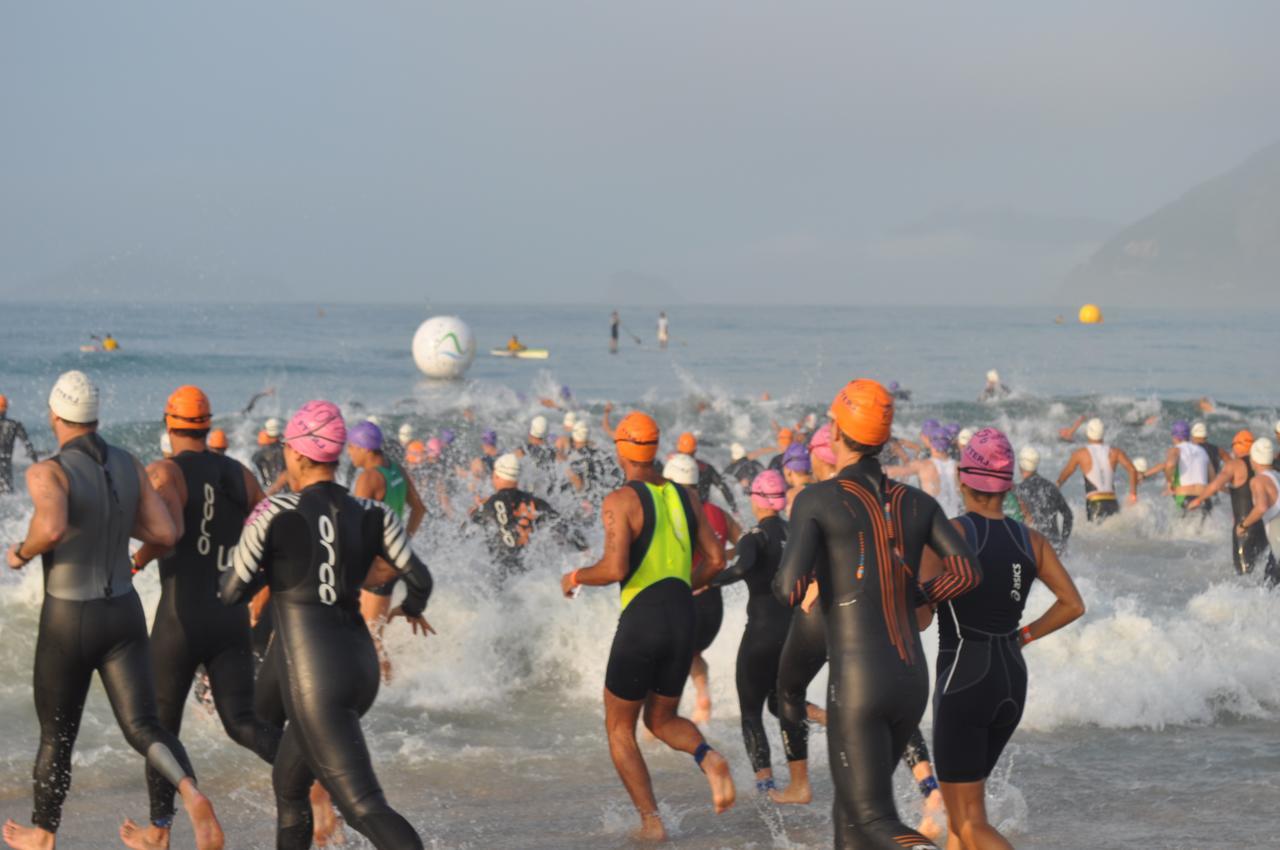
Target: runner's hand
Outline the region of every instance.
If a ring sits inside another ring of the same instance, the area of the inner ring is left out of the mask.
[[[404,617],[412,627],[414,634],[421,634],[425,637],[437,633],[434,629],[424,617],[420,615],[412,617],[405,613],[402,606],[398,606],[391,611],[387,618],[389,622],[397,617]]]
[[[13,544],[7,550],[7,563],[10,568],[16,570],[22,569],[28,562],[22,560],[17,554],[18,544]]]

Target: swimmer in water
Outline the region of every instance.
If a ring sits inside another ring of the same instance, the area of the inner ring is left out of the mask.
[[[228,448],[228,442],[226,434],[222,429],[212,429],[209,433],[206,443],[207,449],[211,452],[220,455],[225,455]]]
[[[334,480],[347,434],[340,410],[330,402],[312,400],[297,411],[284,433],[285,459],[291,493],[270,498],[255,509],[232,556],[232,568],[223,574],[220,594],[224,604],[238,604],[264,585],[271,590],[276,631],[258,680],[262,716],[288,717],[272,775],[277,807],[277,849],[292,850],[310,847],[314,830],[310,794],[314,779],[327,788],[346,821],[380,850],[422,850],[422,841],[408,821],[388,804],[374,772],[360,721],[375,700],[380,681],[378,660],[368,628],[359,613],[359,589],[368,582],[386,581],[371,570],[379,557],[406,581],[407,593],[403,603],[389,614],[391,620],[403,615],[416,633],[429,634],[433,631],[422,615],[433,587],[430,572],[414,554],[400,518],[384,503],[354,498]]]
[[[749,490],[752,482],[763,469],[759,462],[747,456],[746,450],[741,443],[734,442],[730,448],[731,463],[724,469],[724,475],[736,481],[745,489]]]
[[[259,449],[251,456],[251,463],[258,474],[262,487],[269,493],[278,487],[282,489],[282,478],[284,474],[283,448],[279,441],[281,425],[279,420],[273,417],[267,420],[259,436]]]
[[[1203,447],[1191,441],[1191,425],[1184,420],[1177,420],[1172,424],[1170,432],[1172,444],[1163,463],[1149,468],[1143,478],[1149,478],[1162,473],[1167,481],[1166,494],[1172,496],[1175,504],[1184,514],[1188,512],[1188,504],[1196,497],[1202,495],[1209,482],[1211,465],[1208,453]],[[1202,520],[1211,509],[1213,502],[1202,500],[1200,509]]]
[[[735,803],[735,789],[727,760],[708,745],[696,725],[678,716],[678,707],[693,656],[695,616],[692,590],[705,586],[724,566],[724,550],[707,523],[699,521],[703,512],[696,494],[664,480],[654,467],[660,436],[657,424],[648,416],[636,411],[620,421],[615,432],[615,448],[628,483],[605,498],[601,516],[606,534],[604,554],[596,564],[567,573],[561,580],[562,593],[571,599],[579,586],[621,585],[623,609],[611,651],[605,680],[604,701],[608,739],[612,760],[640,816],[641,825],[634,837],[659,842],[667,838],[648,771],[636,740],[636,724],[642,713],[647,729],[672,749],[690,754],[709,781],[715,812],[724,813]],[[693,572],[693,551],[703,554],[701,569]]]
[[[777,598],[792,606],[799,604],[814,581],[818,584],[830,655],[828,740],[835,795],[834,816],[835,848],[932,848],[934,843],[900,821],[895,804],[892,774],[923,714],[929,691],[927,665],[919,634],[918,604],[935,605],[973,590],[981,581],[981,572],[961,537],[929,494],[887,479],[876,458],[890,437],[894,399],[879,383],[862,378],[845,386],[832,402],[833,442],[838,471],[835,478],[809,486],[794,502],[789,530],[790,534],[774,587]],[[938,556],[933,562],[921,563],[926,545]]]
[[[1012,845],[988,822],[985,803],[986,782],[1021,718],[1026,698],[1027,675],[1021,647],[1060,629],[1084,615],[1085,605],[1071,578],[1043,535],[1005,517],[1001,508],[1005,494],[1013,485],[1014,454],[1005,435],[988,427],[976,433],[961,458],[960,477],[967,513],[953,522],[981,564],[982,581],[974,590],[944,602],[938,609],[939,646],[934,699],[934,759],[948,815],[951,847],[1012,849]],[[1043,615],[1021,629],[1019,624],[1033,583],[1038,578],[1057,598]]]
[[[755,773],[757,792],[775,791],[770,747],[763,723],[765,706],[778,717],[777,680],[780,659],[791,621],[791,611],[776,600],[772,593],[772,583],[781,559],[787,532],[786,523],[779,514],[785,500],[764,493],[780,491],[777,472],[762,473],[752,487],[751,504],[757,525],[738,540],[735,562],[711,580],[711,587],[717,589],[745,580],[748,589],[747,622],[737,656],[736,681],[744,743]],[[793,754],[787,751],[789,762]]]
[[[1255,441],[1253,433],[1242,429],[1234,437],[1232,445],[1233,456],[1224,462],[1220,471],[1201,495],[1192,499],[1188,505],[1188,510],[1198,509],[1203,501],[1225,488],[1229,489],[1233,516],[1232,539],[1232,554],[1236,572],[1241,575],[1251,573],[1257,564],[1265,562],[1265,575],[1273,584],[1280,579],[1280,571],[1268,543],[1265,531],[1261,524],[1251,525],[1243,536],[1239,534],[1239,525],[1253,510],[1253,500],[1251,483],[1255,476],[1255,471],[1250,461],[1250,451]]]
[[[537,415],[531,420],[526,444],[518,451],[522,456],[527,457],[536,469],[546,471],[554,469],[556,458],[554,447],[547,442],[548,422],[545,416]]]
[[[224,607],[218,599],[219,577],[228,566],[249,511],[265,497],[253,473],[237,461],[209,451],[206,441],[212,416],[208,397],[196,386],[182,386],[169,396],[163,415],[174,452],[173,458],[152,463],[147,469],[151,484],[168,510],[180,534],[173,548],[147,542],[132,556],[135,572],[159,558],[161,592],[150,635],[158,717],[163,727],[175,736],[180,733],[185,704],[199,667],[206,669],[217,713],[229,738],[272,764],[282,731],[256,718],[254,707],[254,661],[247,606]],[[150,826],[145,829],[127,819],[120,833],[125,845],[136,850],[168,848],[174,815],[174,786],[150,765],[146,777],[151,803]]]
[[[562,420],[562,433],[557,436],[554,443],[557,460],[561,462],[566,461],[571,448],[573,429],[577,423],[578,417],[574,411],[567,411]]]
[[[1001,400],[1007,398],[1011,392],[1008,386],[1003,383],[998,372],[993,369],[987,372],[985,387],[977,400],[981,403],[987,403]]]
[[[923,491],[936,499],[949,519],[963,512],[958,485],[957,465],[951,454],[955,438],[945,426],[938,426],[925,436],[930,453],[928,457],[906,463],[902,465],[885,467],[883,472],[891,478],[901,480],[914,476]]]
[[[697,489],[700,500],[705,504],[709,503],[713,488],[718,490],[731,512],[736,510],[736,501],[733,493],[719,472],[709,463],[697,456],[699,445],[697,437],[692,432],[684,432],[679,437],[677,443],[677,452],[688,455],[696,460],[698,471]]]
[[[1280,548],[1280,477],[1274,469],[1275,445],[1270,439],[1263,438],[1255,441],[1250,450],[1250,462],[1255,475],[1249,484],[1253,505],[1250,513],[1236,524],[1237,537],[1246,537],[1254,527],[1262,526],[1265,530],[1273,559]],[[1277,578],[1272,572],[1271,579],[1273,586]]]
[[[912,391],[902,387],[897,381],[891,381],[887,386],[887,388],[896,401],[894,402],[911,402]]]
[[[1101,419],[1092,418],[1086,426],[1087,445],[1073,452],[1057,478],[1057,485],[1060,489],[1076,470],[1080,471],[1084,479],[1086,496],[1086,519],[1091,522],[1101,522],[1120,512],[1115,490],[1115,469],[1120,466],[1127,472],[1130,487],[1129,504],[1137,503],[1137,485],[1143,478],[1125,452],[1104,442],[1106,429]]]
[[[1208,455],[1212,476],[1216,476],[1220,471],[1224,460],[1230,459],[1230,455],[1208,440],[1208,431],[1207,424],[1202,421],[1197,421],[1192,424],[1191,431],[1192,442],[1204,449]]]
[[[407,510],[406,532],[411,540],[426,517],[426,509],[412,480],[401,466],[387,459],[383,451],[385,440],[380,428],[376,424],[366,421],[357,424],[348,432],[347,453],[352,465],[358,472],[351,491],[354,498],[382,502],[404,523]],[[391,682],[392,666],[382,638],[391,605],[391,598],[399,579],[389,565],[375,560],[374,570],[393,576],[389,581],[362,589],[360,595],[360,611],[370,631],[379,659],[384,682]]]
[[[809,448],[801,443],[793,443],[784,454],[782,473],[787,487],[785,511],[789,514],[792,505],[797,495],[813,481],[813,471]]]
[[[577,533],[569,530],[561,521],[560,516],[548,502],[518,488],[522,462],[513,452],[497,458],[492,476],[493,494],[472,512],[471,521],[489,531],[489,550],[499,568],[499,585],[514,575],[528,571],[523,556],[533,534],[543,527],[552,527],[561,539],[580,551],[587,549],[586,541]]]
[[[1031,446],[1025,446],[1018,454],[1018,464],[1023,478],[1011,492],[1016,492],[1025,510],[1025,523],[1043,535],[1055,549],[1063,549],[1068,542],[1073,528],[1074,514],[1058,486],[1037,473],[1041,458],[1039,451]]]
[[[157,715],[151,654],[142,605],[133,585],[129,538],[167,550],[179,541],[179,531],[159,495],[152,488],[142,465],[130,454],[105,442],[98,434],[99,392],[87,376],[74,370],[60,375],[49,397],[49,422],[59,447],[58,455],[30,466],[25,479],[35,508],[25,539],[7,550],[7,564],[16,571],[43,554],[44,593],[35,652],[33,694],[41,732],[34,772],[34,803],[31,828],[8,819],[2,831],[6,844],[19,850],[54,848],[64,802],[71,784],[72,754],[94,671],[99,675],[126,741],[180,793],[200,850],[221,850],[225,841],[210,801],[199,791],[188,756],[179,739],[161,725]]]
[[[723,623],[724,610],[722,594],[718,587],[709,586],[694,594],[695,615],[694,654],[690,670],[690,678],[695,688],[695,709],[690,718],[695,725],[703,725],[711,720],[712,704],[709,680],[709,667],[704,655],[718,635]],[[722,548],[726,550],[726,559],[732,556],[734,545],[741,536],[741,530],[736,521],[716,505],[702,502],[703,516]],[[696,460],[689,455],[677,453],[664,465],[663,476],[669,481],[696,490],[698,478]],[[694,553],[693,570],[699,569],[702,559],[700,553]]]
[[[14,492],[12,473],[12,460],[15,441],[21,441],[32,463],[38,462],[39,458],[22,423],[8,418],[8,400],[4,395],[0,395],[0,494]]]

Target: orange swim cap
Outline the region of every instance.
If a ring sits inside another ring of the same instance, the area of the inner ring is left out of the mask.
[[[407,463],[411,465],[420,465],[426,461],[426,448],[424,443],[420,440],[412,440],[405,448],[405,458]]]
[[[210,448],[219,449],[226,449],[228,445],[226,434],[222,429],[213,429],[208,436],[207,444]]]
[[[1237,457],[1244,457],[1249,454],[1255,439],[1254,435],[1248,430],[1241,430],[1235,434],[1232,444],[1233,450]]]
[[[790,428],[781,428],[778,433],[778,445],[783,448],[785,448],[789,446],[793,440],[794,434]]]
[[[165,410],[165,419],[166,427],[172,429],[180,429],[203,430],[208,428],[212,418],[208,398],[198,387],[187,385],[176,389],[168,399]]]
[[[619,454],[622,458],[638,463],[651,462],[656,456],[660,434],[657,424],[649,415],[639,412],[631,412],[619,423],[615,431],[615,443]]]
[[[0,413],[4,413],[7,412],[8,402],[7,397],[0,393]]]
[[[696,436],[690,432],[684,432],[679,436],[677,444],[677,450],[679,453],[691,455],[695,454],[698,446],[698,442]]]
[[[881,446],[889,440],[894,413],[893,396],[878,382],[868,379],[857,379],[846,385],[836,396],[830,408],[830,414],[843,434],[858,443],[872,447]]]
[[[275,440],[264,430],[260,430],[257,439],[257,444],[260,446],[264,446],[272,444]]]

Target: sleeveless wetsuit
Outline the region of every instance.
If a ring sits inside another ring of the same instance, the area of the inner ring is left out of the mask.
[[[1275,563],[1269,546],[1265,529],[1261,522],[1247,529],[1243,539],[1236,534],[1235,529],[1244,518],[1252,511],[1253,505],[1251,486],[1255,473],[1251,464],[1246,457],[1244,464],[1247,471],[1247,479],[1241,487],[1230,486],[1229,492],[1233,515],[1233,560],[1238,574],[1251,573],[1259,561],[1266,555],[1267,573],[1274,573]]]
[[[1091,459],[1091,469],[1084,474],[1086,499],[1086,519],[1091,522],[1100,522],[1119,513],[1119,506],[1114,489],[1114,468],[1111,462],[1111,447],[1106,444],[1091,444],[1086,446]]]
[[[264,719],[288,719],[272,773],[278,813],[277,847],[286,850],[311,847],[312,825],[309,791],[314,779],[321,780],[346,820],[381,850],[423,847],[413,827],[387,803],[373,769],[359,721],[379,692],[379,665],[369,631],[359,612],[359,592],[375,557],[381,557],[398,570],[409,588],[402,609],[412,617],[423,611],[432,588],[431,574],[412,552],[401,520],[384,503],[350,497],[343,486],[323,481],[296,493],[268,498],[254,511],[233,555],[233,569],[223,574],[221,597],[228,605],[242,602],[266,582],[272,593],[275,630],[259,682],[259,706]]]
[[[1201,446],[1191,442],[1180,442],[1176,447],[1179,453],[1178,462],[1174,477],[1174,489],[1184,486],[1207,485],[1209,481],[1210,462],[1207,451]],[[1173,498],[1176,505],[1185,510],[1187,503],[1195,497],[1183,494],[1176,494]],[[1206,515],[1212,510],[1212,500],[1205,500],[1200,509]]]
[[[695,633],[694,644],[695,654],[699,654],[707,650],[717,637],[723,623],[724,610],[722,593],[718,587],[713,586],[694,597],[695,617]],[[703,501],[704,515],[719,542],[723,545],[726,541],[728,534],[728,526],[726,514],[717,506]],[[696,553],[694,559],[694,567],[701,563],[702,558],[700,553]]]
[[[393,462],[376,467],[377,471],[383,476],[385,484],[385,492],[381,501],[389,507],[403,521],[405,513],[407,500],[407,481],[402,468]],[[397,576],[386,582],[364,589],[378,596],[390,597],[399,581]]]
[[[1265,512],[1261,520],[1258,524],[1264,527],[1274,556],[1275,549],[1280,548],[1280,496]],[[1272,470],[1265,470],[1261,473],[1270,479],[1280,495],[1280,475]]]
[[[1027,673],[1020,646],[1018,627],[1028,594],[1038,572],[1027,528],[1011,520],[992,521],[971,512],[961,519],[967,541],[977,550],[983,576],[982,585],[965,596],[950,600],[938,610],[939,649],[934,704],[934,763],[938,779],[943,782],[975,782],[987,779],[1022,717],[1027,687]]]
[[[827,481],[810,485],[795,500],[783,562],[775,581],[775,594],[792,605],[798,604],[811,581],[817,581],[826,622],[830,665],[828,700],[828,744],[835,792],[834,819],[836,848],[884,848],[888,850],[935,846],[899,820],[894,799],[893,772],[928,703],[928,670],[915,619],[916,604],[941,602],[971,591],[982,579],[965,543],[933,498],[920,490],[886,479],[877,459],[864,458]],[[941,558],[944,572],[921,586],[915,578],[924,545],[929,545]]]
[[[172,459],[183,475],[188,493],[184,513],[184,534],[170,554],[160,560],[161,595],[150,632],[159,721],[176,736],[180,731],[184,707],[198,665],[207,670],[217,712],[229,737],[270,763],[279,745],[280,730],[258,720],[254,712],[254,672],[252,642],[246,605],[225,606],[218,600],[220,573],[230,568],[232,554],[250,509],[244,479],[244,468],[235,460],[210,452],[183,452]],[[147,771],[152,823],[168,827],[174,813],[174,786],[150,766]]]
[[[737,544],[735,562],[715,577],[711,585],[717,589],[744,579],[748,587],[747,620],[737,658],[736,681],[744,741],[753,769],[757,772],[771,767],[771,751],[763,723],[763,712],[766,705],[775,716],[779,714],[776,690],[780,656],[790,627],[791,612],[773,596],[772,584],[781,561],[787,530],[785,521],[775,515],[763,519],[757,527],[743,536]]]
[[[34,662],[34,699],[42,734],[35,767],[33,825],[54,833],[59,828],[62,806],[70,786],[72,754],[93,672],[97,671],[109,697],[117,721],[130,746],[146,757],[148,764],[175,786],[194,772],[179,740],[162,726],[157,716],[150,649],[142,605],[132,585],[132,566],[128,546],[140,498],[140,483],[135,459],[130,454],[107,444],[95,432],[69,441],[54,458],[68,477],[67,531],[54,549],[43,556],[45,590]]]
[[[957,462],[953,459],[930,458],[939,479],[939,490],[936,499],[948,518],[953,518],[963,513],[963,501],[959,489],[957,470]]]
[[[633,480],[627,484],[639,497],[645,515],[641,533],[632,543],[629,554],[629,575],[621,584],[622,611],[608,661],[605,686],[615,697],[630,701],[644,700],[649,693],[678,698],[682,692],[693,660],[695,618],[691,584],[692,556],[698,523],[689,498],[681,486],[669,482],[659,486]]]

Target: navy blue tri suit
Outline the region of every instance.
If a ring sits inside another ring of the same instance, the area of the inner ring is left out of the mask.
[[[422,613],[433,587],[429,569],[414,555],[400,518],[383,503],[354,498],[335,482],[319,482],[298,493],[274,496],[261,503],[252,516],[233,555],[233,569],[223,574],[221,598],[228,605],[245,601],[264,583],[271,589],[275,629],[258,681],[260,712],[265,719],[288,719],[272,773],[278,813],[277,848],[309,848],[313,831],[308,789],[318,777],[348,822],[381,850],[423,847],[411,824],[388,804],[375,775],[359,720],[374,702],[380,683],[378,658],[359,608],[359,594],[375,557],[382,557],[404,577],[408,591],[402,607],[409,617]]]
[[[1038,569],[1028,528],[1012,519],[992,520],[970,512],[959,519],[967,541],[978,554],[983,576],[982,584],[968,595],[949,600],[938,609],[939,650],[934,703],[934,764],[939,781],[960,783],[986,780],[1021,719],[1027,688],[1027,673],[1021,650],[1019,622]]]
[[[779,713],[776,689],[780,659],[791,621],[791,611],[773,596],[772,584],[781,561],[787,530],[786,522],[776,514],[765,518],[737,542],[735,562],[714,577],[710,584],[716,589],[744,580],[748,587],[747,622],[737,656],[736,681],[745,746],[755,772],[771,768],[771,751],[762,721],[765,705],[776,717]],[[788,748],[787,759],[792,760],[793,753]]]
[[[774,586],[775,594],[789,605],[798,605],[811,581],[817,580],[831,659],[828,698],[828,735],[831,770],[836,791],[834,809],[835,847],[893,849],[935,846],[898,819],[891,776],[922,716],[928,700],[928,671],[915,616],[916,605],[944,601],[968,592],[981,582],[981,572],[962,538],[930,495],[886,478],[877,459],[866,457],[840,470],[833,479],[808,486],[794,499],[789,539]],[[921,585],[915,576],[926,544],[942,559],[943,573]]]
[[[203,665],[208,673],[215,706],[228,737],[272,763],[280,741],[280,729],[258,720],[254,710],[254,660],[246,605],[224,606],[218,601],[220,573],[230,568],[232,554],[252,506],[248,504],[244,467],[233,459],[207,451],[188,451],[171,458],[182,474],[187,488],[182,539],[160,562],[161,595],[152,626],[151,641],[159,720],[175,736],[180,732],[184,706],[198,666]],[[153,824],[168,827],[174,814],[174,786],[152,767],[146,768]]]

